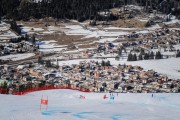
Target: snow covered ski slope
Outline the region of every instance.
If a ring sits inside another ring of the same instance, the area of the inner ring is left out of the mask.
[[[0,95],[0,119],[3,120],[180,120],[180,94],[154,94],[152,98],[152,94],[120,94],[114,93],[113,95],[115,99],[109,99],[111,94],[106,93],[106,99],[102,98],[105,94],[105,93],[83,93],[78,91],[66,90],[47,90],[45,91],[33,92],[23,96],[4,95]],[[45,109],[45,106],[42,105],[42,109],[40,112],[40,100],[42,95],[46,98],[48,96],[49,103],[47,112]],[[85,99],[80,99],[80,96],[85,96]]]

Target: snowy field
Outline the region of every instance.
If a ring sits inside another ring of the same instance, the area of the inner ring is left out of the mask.
[[[98,30],[96,27],[92,28],[94,27],[89,27],[85,28],[81,25],[65,25],[67,26],[63,29],[66,29],[66,31],[63,31],[68,35],[83,35],[86,37],[84,38],[89,38],[93,37],[97,38],[100,37],[107,38],[111,37],[109,38],[114,38],[114,40],[119,36],[131,34],[133,32],[131,31],[136,31],[136,33],[140,33],[144,34],[152,32],[156,29],[160,28],[159,25],[155,25],[151,27],[145,29],[139,28],[127,28],[111,27],[112,26],[104,28],[103,30]],[[115,30],[117,31],[114,31]]]
[[[36,55],[33,53],[25,53],[23,54],[14,54],[5,56],[1,56],[0,59],[3,60],[10,60],[14,61],[26,59],[32,57]]]
[[[59,52],[66,49],[67,46],[59,45],[56,43],[58,41],[50,40],[48,41],[44,41],[36,42],[36,44],[39,44],[39,51],[44,52]]]
[[[154,98],[149,94],[114,94],[115,97],[114,102],[108,98],[103,100],[104,93],[84,93],[76,91],[68,90],[50,90],[48,91],[42,91],[30,93],[24,96],[0,95],[0,107],[1,105],[0,114],[0,118],[3,120],[179,120],[180,116],[180,94],[154,94]],[[49,104],[47,112],[42,105],[43,110],[40,111],[40,100],[43,94],[44,98],[48,95]],[[79,96],[82,95],[86,97],[86,99],[80,99]],[[105,94],[109,97],[109,93]]]
[[[3,21],[0,25],[0,40],[4,40],[17,37],[17,35],[13,32],[10,30],[10,25],[4,22]]]

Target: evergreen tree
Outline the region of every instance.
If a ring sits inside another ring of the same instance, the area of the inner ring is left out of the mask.
[[[47,60],[45,66],[48,67],[52,67],[51,61],[49,60]]]
[[[111,66],[109,59],[105,64],[107,65],[105,66]]]
[[[5,8],[3,12],[3,14],[8,14],[8,16],[18,19],[20,18],[26,20],[30,17],[32,16],[36,18],[48,17],[50,16],[55,18],[68,19],[75,19],[79,21],[83,21],[90,18],[91,20],[96,18],[97,19],[103,19],[101,18],[105,16],[101,16],[97,13],[102,10],[107,10],[114,7],[119,1],[120,0],[111,0],[113,1],[105,0],[88,0],[84,1],[80,0],[43,0],[38,2],[34,2],[29,0],[2,0],[2,5],[0,5],[0,10],[3,8]],[[107,17],[105,17],[106,20],[111,19],[117,19],[115,15],[111,15]],[[12,13],[17,13],[15,14]]]
[[[38,0],[0,0],[0,16],[5,16],[6,14],[7,18],[20,19],[27,20],[31,17],[38,18],[51,17],[49,16],[59,19],[75,19],[79,21],[83,21],[88,19],[93,20],[102,20],[104,21],[115,20],[119,17],[116,15],[110,14],[107,16],[102,16],[97,13],[100,11],[106,11],[107,13],[107,10],[116,7],[120,7],[123,5],[132,4],[136,3],[140,5],[145,7],[147,12],[148,12],[149,6],[153,9],[157,9],[162,12],[166,14],[172,13],[173,14],[180,17],[179,0],[167,0],[163,2],[161,1],[163,0],[150,0],[152,1],[144,0],[124,0],[124,3],[120,0],[39,0],[39,2],[36,1]],[[173,12],[172,8],[174,8]]]
[[[59,67],[59,60],[57,58],[57,61],[55,62],[57,62],[55,67],[56,67],[57,70]]]
[[[180,51],[178,50],[177,49],[176,58],[180,57]]]
[[[38,50],[40,47],[38,43],[37,48]]]
[[[32,37],[32,42],[35,46],[36,43],[36,40],[34,34]]]
[[[129,54],[128,55],[127,61],[132,61],[133,59],[133,55],[131,53]]]
[[[25,85],[23,84],[21,85],[19,85],[19,92],[23,92],[25,89]]]
[[[150,59],[154,59],[154,52],[152,50],[149,56]]]
[[[9,18],[12,18],[17,19],[18,17],[18,10],[17,10],[19,6],[20,2],[20,0],[0,0],[0,16],[2,16],[6,15],[8,19]]]
[[[159,50],[157,53],[156,51],[155,59],[162,59],[162,56]]]
[[[10,28],[15,32],[20,35],[21,33],[21,29],[20,28],[14,20],[10,22]]]
[[[172,90],[174,88],[174,84],[171,84],[170,87]]]
[[[122,54],[122,48],[119,48],[118,51],[118,55],[121,56]]]
[[[132,58],[132,61],[137,61],[137,57],[135,53]]]
[[[101,66],[105,66],[106,64],[104,60],[103,61],[102,59]]]
[[[144,49],[141,48],[140,53],[141,55],[145,55],[145,53]]]
[[[26,34],[25,37],[25,41],[29,41],[29,35]]]
[[[142,54],[139,54],[139,60],[143,60]]]
[[[126,64],[124,62],[123,67],[124,68],[126,68]]]
[[[148,60],[149,58],[149,54],[147,53],[145,53],[144,58],[144,60]]]
[[[0,86],[2,86],[2,88],[6,89],[8,86],[7,82],[5,80],[4,83]]]
[[[116,61],[117,59],[117,61],[121,58],[117,55],[115,58]]]

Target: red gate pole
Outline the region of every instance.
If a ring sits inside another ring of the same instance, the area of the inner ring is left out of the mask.
[[[43,96],[43,94],[40,101],[40,110],[41,112],[41,107]]]
[[[47,101],[46,110],[47,112],[48,106],[48,97],[47,95]]]

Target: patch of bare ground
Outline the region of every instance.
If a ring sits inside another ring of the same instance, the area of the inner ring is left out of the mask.
[[[84,36],[76,35],[68,35],[61,33],[63,34],[56,33],[52,33],[54,34],[42,35],[37,35],[36,37],[42,40],[49,41],[50,40],[54,40],[58,42],[58,43],[62,45],[66,45],[78,40],[82,38]]]
[[[60,30],[59,30],[54,33],[50,34],[45,34],[43,35],[39,34],[35,34],[35,37],[41,40],[50,41],[48,40],[53,40],[58,41],[55,43],[58,43],[60,45],[76,45],[80,48],[91,48],[95,46],[97,44],[94,42],[99,40],[96,38],[83,38],[86,36],[78,35],[67,35],[63,32]],[[24,21],[17,21],[18,24],[24,24],[24,26],[33,27],[43,28],[46,32],[47,27],[46,27],[48,23],[48,26],[63,27],[61,28],[65,27],[66,24],[72,25],[79,24],[79,23],[75,21],[65,20],[61,20],[57,21],[54,20],[48,21],[45,19],[41,19],[37,20],[31,20],[26,22]],[[111,21],[112,26],[117,27],[122,27],[126,28],[130,27],[137,28],[144,28],[146,22],[144,22],[134,18],[130,19],[125,19],[127,20],[120,19],[116,21]],[[97,25],[99,26],[95,26],[100,30],[105,28],[101,25]],[[82,23],[86,23],[87,27],[88,25],[89,20],[88,20]],[[111,30],[114,31],[120,31],[118,30]],[[108,31],[110,31],[109,29]]]
[[[17,21],[17,24],[23,24],[25,26],[29,27],[33,27],[37,28],[35,27],[40,28],[46,28],[48,24],[48,26],[53,26],[66,27],[64,26],[62,21],[54,22],[48,22],[34,21]]]
[[[118,8],[113,8],[109,10],[115,15],[116,14],[120,14],[120,9]]]
[[[135,28],[144,28],[146,24],[146,22],[142,21],[139,20],[134,18],[135,19],[121,19],[114,21],[111,22],[112,26],[119,27],[128,28],[132,28],[130,27]]]
[[[57,33],[52,33],[54,34],[42,35],[37,35],[36,37],[42,40],[46,40],[46,41],[50,40],[54,40],[57,41],[58,44],[63,45],[68,45],[73,43],[74,44],[78,43],[76,42],[83,44],[85,43],[88,44],[98,39],[94,38],[84,38],[84,36],[80,35],[67,35],[64,33],[61,34]]]
[[[58,42],[55,42],[61,45],[68,45],[75,44],[79,43],[77,44],[82,44],[81,47],[84,43],[87,47],[89,45],[87,44],[92,44],[92,42],[98,40],[95,38],[83,38],[86,36],[78,35],[67,35],[63,32],[61,30],[57,31],[55,33],[49,34],[39,35],[41,34],[35,34],[35,37],[41,40],[49,41],[50,40],[54,40]],[[31,19],[28,21],[17,21],[18,24],[23,24],[25,26],[35,28],[43,28],[46,32],[47,28],[47,24],[48,26],[63,27],[61,28],[65,27],[65,24],[74,25],[79,24],[78,22],[69,20],[57,20],[59,21],[52,19],[54,18],[45,18],[43,19]],[[88,24],[89,20],[83,22]]]
[[[168,28],[180,28],[180,24],[176,22],[177,23],[166,25]]]
[[[93,48],[98,44],[96,43],[91,43],[93,44],[90,43],[88,44],[80,45],[77,47],[82,48]]]
[[[22,21],[24,20],[19,21],[15,21],[19,24],[23,24],[24,26],[33,27],[39,27],[44,28],[48,26],[54,26],[61,27],[65,27],[64,23],[65,25],[66,23],[71,24],[77,24],[77,23],[70,20],[57,20],[51,17],[47,18],[37,19],[33,19],[33,18],[28,21]]]

